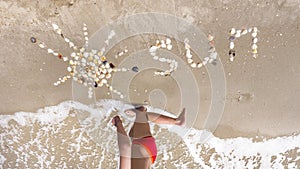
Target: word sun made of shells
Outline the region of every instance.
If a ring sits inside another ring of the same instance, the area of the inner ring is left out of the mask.
[[[52,23],[53,30],[60,35],[73,51],[69,56],[64,56],[60,53],[55,51],[52,49],[47,47],[44,42],[39,42],[35,37],[31,37],[31,42],[38,44],[39,48],[45,49],[49,53],[69,64],[67,70],[69,74],[59,78],[57,82],[54,83],[54,87],[64,83],[71,78],[78,83],[88,87],[88,97],[92,98],[94,94],[93,87],[107,87],[111,93],[112,92],[120,96],[120,98],[124,98],[124,95],[119,91],[109,84],[108,80],[112,77],[113,73],[120,72],[126,72],[130,69],[116,67],[113,63],[109,62],[104,54],[105,50],[104,46],[101,50],[93,50],[87,51],[86,48],[88,45],[88,39],[87,25],[83,24],[83,33],[85,42],[84,47],[78,48],[69,38],[65,37],[58,25]],[[177,69],[179,63],[175,60],[157,56],[157,49],[163,49],[172,50],[172,44],[171,39],[167,38],[164,40],[156,40],[155,45],[151,45],[149,49],[150,54],[152,55],[154,60],[161,62],[165,62],[169,64],[169,69],[165,71],[158,71],[154,72],[154,75],[164,76],[168,76]],[[210,34],[208,37],[210,48],[208,52],[209,56],[204,58],[202,62],[194,62],[191,52],[191,48],[189,44],[189,40],[185,39],[184,41],[186,53],[185,54],[188,64],[193,68],[200,68],[209,63],[216,64],[218,54],[217,53],[214,44],[214,37]],[[230,55],[235,56],[234,49],[234,39],[246,34],[248,32],[252,32],[253,40],[252,50],[255,55],[257,52],[257,46],[256,44],[257,40],[256,36],[257,32],[257,27],[247,29],[248,31],[231,29],[230,34]],[[111,31],[104,43],[108,44],[110,39],[112,39],[116,32]],[[118,53],[115,58],[121,57],[129,51],[126,49]],[[233,61],[233,57],[229,59]]]

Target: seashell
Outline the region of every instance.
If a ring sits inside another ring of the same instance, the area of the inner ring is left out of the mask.
[[[70,65],[74,65],[74,61],[72,60],[70,60],[69,63]]]
[[[248,28],[248,31],[249,33],[252,32],[253,29],[252,28]]]
[[[189,49],[186,51],[186,57],[189,59],[193,58],[192,57],[192,55]]]
[[[126,68],[122,68],[122,71],[125,72],[128,70]]]
[[[212,41],[214,39],[214,35],[213,37],[210,33],[207,38],[208,38],[208,41]]]
[[[94,55],[94,59],[96,60],[100,60],[100,57],[98,55]]]
[[[51,53],[55,52],[51,49],[46,50],[49,52],[47,53]]]
[[[236,32],[235,28],[231,28],[230,32],[229,30],[230,35],[234,35]]]
[[[124,54],[123,50],[122,52],[118,53],[118,56],[122,56]]]
[[[71,54],[71,57],[75,57],[76,55],[75,51],[74,53],[73,51]],[[86,54],[85,52],[84,55]]]
[[[163,40],[159,41],[162,43],[160,44],[165,44],[165,41]]]
[[[88,34],[88,32],[84,32],[84,36],[87,36]]]
[[[154,56],[153,58],[154,60],[158,60],[160,58],[158,56]]]
[[[156,57],[156,53],[150,53],[150,55],[154,57],[155,55]]]
[[[229,41],[234,41],[235,40],[235,36],[230,36],[229,39]]]
[[[92,66],[91,69],[94,69],[95,65],[96,66],[94,62],[89,62],[89,65]]]
[[[168,46],[164,43],[162,44],[161,45],[162,48],[166,48]]]
[[[234,61],[234,57],[232,55],[230,58],[231,63],[232,62]]]
[[[58,34],[62,35],[62,30],[61,29],[57,29],[56,32]]]
[[[217,59],[218,53],[217,52],[213,52],[210,54],[210,58],[213,59]]]
[[[104,74],[108,73],[107,72],[107,69],[103,69],[102,72]]]
[[[197,66],[197,68],[200,68],[204,65],[202,63],[198,63]]]
[[[36,41],[37,41],[35,37],[31,37],[30,40],[32,43],[36,43]]]
[[[59,54],[55,52],[53,54],[54,56],[58,56]]]
[[[86,42],[87,41],[90,39],[87,37],[84,38]]]
[[[156,72],[158,71],[154,72],[154,75],[159,75],[160,72]]]
[[[125,97],[121,94],[120,97],[122,99]]]
[[[185,44],[185,49],[188,49],[186,50],[190,49],[190,45],[186,43]]]
[[[242,31],[238,30],[235,35],[235,37],[239,38],[241,36],[241,32]]]
[[[102,79],[105,77],[105,74],[100,74],[99,78]]]
[[[45,48],[45,47],[44,43],[40,43],[39,46],[41,48]]]
[[[105,65],[106,70],[107,69],[111,67],[110,66],[107,62]]]
[[[254,39],[257,35],[257,32],[252,32],[252,34],[251,34]]]
[[[102,87],[103,86],[103,82],[101,80],[98,84],[99,87]]]
[[[159,40],[156,40],[156,44],[159,44],[160,43]]]
[[[253,32],[256,32],[257,34],[258,30],[257,27],[253,27]]]
[[[253,54],[257,54],[257,49],[253,49],[252,52]]]
[[[257,54],[255,53],[253,53],[252,57],[257,58]]]
[[[74,47],[74,43],[73,42],[69,42],[69,46],[70,48]]]
[[[106,79],[112,78],[110,77],[113,76],[109,73],[105,75]]]
[[[112,91],[113,91],[113,87],[111,86],[109,86],[109,90]]]
[[[234,46],[235,46],[233,41],[231,41],[229,46],[231,50],[232,48],[233,50]]]
[[[156,46],[151,46],[149,50],[150,54],[151,53],[157,52],[155,51],[159,48]]]
[[[58,84],[56,82],[52,85],[57,86],[58,86]]]
[[[204,60],[204,61],[208,61],[209,59],[209,57],[205,57]]]
[[[191,66],[192,68],[196,68],[197,64],[196,63],[192,63]]]
[[[85,26],[84,24],[83,31],[87,31],[87,29],[86,24]]]
[[[107,80],[106,79],[102,79],[101,81],[103,84],[107,84]]]
[[[178,66],[178,62],[177,62],[174,60],[173,60],[175,64],[175,68]]]
[[[107,71],[109,73],[110,73],[114,70],[112,68],[108,68]]]
[[[258,41],[258,37],[257,39],[256,37],[252,39],[252,43],[256,44]]]
[[[79,49],[80,53],[83,53],[85,50],[85,48],[83,47]]]
[[[73,58],[77,61],[79,60],[79,56],[78,55]]]
[[[62,58],[64,62],[65,61],[68,61],[68,56],[67,58],[66,56]]]
[[[105,65],[101,62],[101,70],[105,69]]]
[[[241,35],[246,35],[248,32],[248,30],[246,29],[242,29],[241,31]]]
[[[59,29],[58,25],[54,24],[52,24],[53,29],[55,30]]]
[[[204,65],[206,65],[208,62],[208,60],[205,60],[201,63]]]
[[[69,43],[71,41],[67,38],[64,38],[65,42]]]
[[[166,62],[166,58],[159,58],[159,61],[162,62]]]
[[[133,66],[131,70],[134,72],[139,72],[139,68],[136,66],[134,66],[134,68]]]
[[[208,51],[209,53],[214,52],[216,51],[215,47],[210,47],[210,49]]]
[[[168,46],[167,44],[167,49],[170,50],[172,49],[172,45],[170,43]]]
[[[193,59],[188,58],[187,61],[190,65],[193,61]]]
[[[82,63],[86,63],[86,59],[84,58],[82,58],[81,61]]]
[[[254,45],[253,43],[251,47],[254,51],[255,48],[256,50],[258,46],[254,43]]]
[[[176,62],[171,62],[170,65],[171,68],[174,68],[176,66],[175,63]]]
[[[171,44],[171,39],[167,38],[166,37],[166,42],[167,46],[169,44]]]
[[[106,61],[106,57],[104,56],[103,56],[99,59],[103,62]]]

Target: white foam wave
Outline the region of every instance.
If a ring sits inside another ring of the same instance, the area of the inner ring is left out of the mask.
[[[0,156],[0,168],[61,168],[65,167],[88,168],[116,168],[118,160],[118,154],[116,138],[116,132],[110,121],[114,114],[119,114],[123,119],[126,130],[130,128],[133,118],[127,116],[122,112],[126,109],[133,107],[120,101],[110,100],[102,100],[93,105],[86,105],[79,103],[70,101],[64,102],[56,106],[46,107],[37,111],[36,113],[26,112],[19,112],[12,115],[0,115],[0,145],[1,149]],[[156,139],[159,152],[154,168],[163,168],[163,166],[168,166],[167,168],[276,168],[297,168],[300,164],[300,135],[295,135],[270,139],[259,142],[256,142],[248,138],[241,138],[221,139],[216,137],[211,133],[205,130],[199,130],[192,128],[173,127],[169,125],[159,125],[152,124],[151,129]],[[149,111],[157,112],[166,115],[173,115],[157,108],[148,107]]]

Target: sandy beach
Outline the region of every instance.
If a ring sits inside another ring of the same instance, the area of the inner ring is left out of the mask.
[[[97,0],[85,1],[81,0],[33,1],[20,2],[15,0],[10,1],[0,0],[0,20],[1,26],[0,39],[0,76],[1,80],[0,111],[1,115],[12,115],[16,112],[35,112],[39,109],[49,106],[55,106],[65,101],[72,100],[74,96],[71,80],[57,87],[52,84],[60,77],[66,74],[66,64],[30,42],[30,38],[34,37],[63,54],[69,55],[71,51],[61,38],[52,29],[51,23],[56,23],[73,42],[79,45],[84,43],[82,29],[83,23],[87,24],[89,35],[93,41],[92,35],[97,35],[97,31],[106,25],[128,16],[140,13],[149,12],[164,13],[176,16],[197,27],[206,35],[210,34],[214,36],[215,45],[220,61],[217,66],[223,66],[226,83],[226,94],[223,100],[225,107],[220,119],[212,132],[214,136],[221,139],[241,137],[258,139],[297,135],[300,131],[300,105],[298,99],[300,95],[300,69],[298,65],[300,61],[300,4],[299,0],[259,1],[226,0],[221,2],[216,0],[194,1],[144,1],[123,0],[115,1]],[[130,82],[128,91],[124,91],[133,103],[149,104],[155,107],[177,115],[182,108],[187,106],[182,104],[181,86],[173,76],[161,77],[153,76],[153,69],[136,72],[129,71],[135,76]],[[199,93],[198,110],[189,114],[189,126],[199,130],[205,129],[206,123],[212,106],[212,84],[210,70],[204,68],[191,70],[190,74],[194,79],[198,90],[191,89],[190,93]],[[122,64],[127,65],[123,58],[132,57],[142,50],[147,51],[157,38],[165,38],[163,36],[149,34],[130,37],[116,45],[105,54],[117,65]],[[256,59],[251,56],[251,35],[244,36],[235,40],[236,57],[234,61],[230,63],[228,53],[229,48],[228,31],[232,28],[242,29],[254,26],[258,28],[258,55]],[[174,43],[172,52],[183,60],[182,71],[190,66],[184,62],[184,44]],[[112,98],[107,89],[96,88],[96,100]],[[114,56],[125,48],[129,50],[117,60]],[[97,143],[91,142],[86,143],[94,149]],[[119,81],[124,83],[125,76],[120,75]],[[300,152],[295,149],[294,156],[298,157]],[[117,83],[118,88],[122,89],[123,83]],[[100,149],[95,149],[95,153],[101,153]],[[294,163],[300,166],[300,159]],[[189,169],[198,164],[190,164]],[[76,121],[74,117],[70,116],[71,121]],[[34,126],[35,130],[39,130],[39,126]],[[192,157],[186,156],[186,162]],[[160,168],[162,164],[157,164],[156,168]],[[76,163],[76,159],[69,164]],[[80,166],[84,168],[90,165]]]

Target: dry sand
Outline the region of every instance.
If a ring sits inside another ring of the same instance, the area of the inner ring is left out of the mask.
[[[55,105],[63,101],[72,99],[71,81],[58,87],[52,85],[56,78],[65,74],[66,65],[48,54],[30,42],[30,37],[34,36],[46,42],[50,46],[64,53],[71,52],[64,43],[52,30],[50,22],[57,23],[74,42],[79,44],[83,43],[81,34],[82,24],[87,23],[91,35],[104,25],[122,17],[142,12],[160,12],[172,14],[185,19],[199,28],[206,34],[210,33],[215,36],[216,46],[226,74],[227,90],[225,112],[214,135],[221,137],[252,136],[269,136],[274,137],[299,133],[300,105],[298,100],[300,81],[299,72],[300,54],[300,4],[298,0],[263,1],[245,1],[241,0],[229,1],[218,1],[214,0],[198,1],[115,1],[95,0],[91,1],[75,0],[32,1],[0,0],[0,6],[1,44],[0,55],[0,77],[1,81],[0,110],[1,114],[11,114],[18,111],[33,111],[49,105]],[[228,60],[228,30],[233,27],[239,28],[257,26],[259,30],[259,55],[258,59],[253,59],[248,51],[250,50],[249,38],[241,39],[236,44],[237,56],[235,62],[231,63]],[[194,74],[200,74],[197,80],[200,84],[202,110],[199,114],[195,124],[196,128],[201,128],[210,105],[209,82],[208,73],[203,69],[194,72]],[[149,99],[144,93],[137,97],[133,86],[131,92],[136,103]],[[177,100],[172,99],[166,109],[173,112],[179,111],[180,107],[175,107]],[[164,91],[166,97],[179,95],[173,92],[174,88],[158,87]],[[147,84],[143,85],[137,83],[142,91],[146,89],[150,90],[151,85],[147,88]],[[149,79],[146,72],[139,74],[140,78]],[[102,94],[98,94],[97,98],[102,98]],[[170,77],[167,81],[173,81]],[[158,92],[156,96],[162,96]]]

